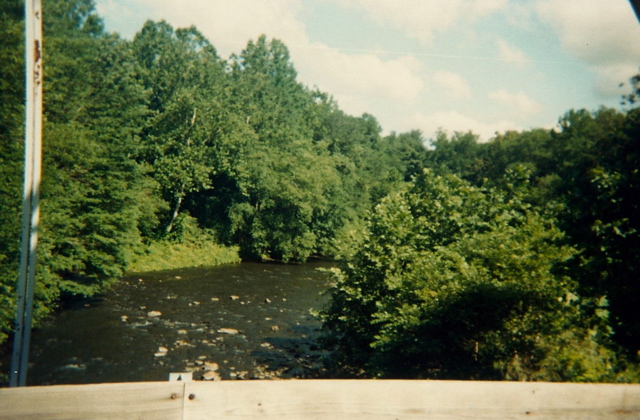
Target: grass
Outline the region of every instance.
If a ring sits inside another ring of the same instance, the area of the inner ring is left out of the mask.
[[[152,242],[147,248],[145,253],[137,255],[128,267],[128,272],[140,272],[157,271],[182,268],[209,266],[213,266],[225,264],[237,263],[241,261],[239,256],[237,247],[225,247],[213,242],[208,242],[193,244],[177,243],[169,241]]]

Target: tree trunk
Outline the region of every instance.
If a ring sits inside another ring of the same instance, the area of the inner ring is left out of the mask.
[[[169,223],[167,227],[166,228],[166,232],[167,234],[171,232],[176,219],[179,213],[180,207],[183,199],[184,191],[184,183],[181,187],[180,193],[178,194],[175,206]]]

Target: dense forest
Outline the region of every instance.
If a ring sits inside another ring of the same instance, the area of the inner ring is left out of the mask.
[[[302,262],[315,255],[338,260],[330,303],[323,312],[325,344],[332,354],[327,363],[333,373],[347,377],[448,378],[639,382],[640,332],[640,230],[640,109],[634,105],[640,90],[640,77],[633,78],[625,109],[571,110],[559,119],[558,129],[500,133],[484,144],[472,133],[439,133],[435,139],[424,139],[419,131],[384,135],[374,115],[345,115],[329,94],[300,84],[284,43],[264,36],[249,42],[244,50],[224,61],[196,28],[173,29],[168,23],[147,21],[131,42],[106,31],[90,0],[43,1],[45,73],[42,206],[35,309],[36,323],[70,298],[100,294],[127,271],[166,268],[161,264],[175,256],[174,266],[207,265],[244,260]],[[0,3],[0,315],[0,344],[7,341],[13,324],[20,230],[24,97],[24,9],[20,0],[7,0]]]

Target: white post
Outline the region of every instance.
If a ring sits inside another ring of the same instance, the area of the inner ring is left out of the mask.
[[[41,172],[43,71],[42,60],[42,17],[40,0],[25,0],[25,34],[26,90],[25,153],[23,200],[21,256],[17,289],[17,303],[15,325],[15,332],[10,375],[10,387],[25,386],[29,351],[35,278],[39,214],[39,196]]]

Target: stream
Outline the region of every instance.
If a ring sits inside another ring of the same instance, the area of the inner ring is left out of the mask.
[[[129,275],[103,296],[79,303],[60,312],[32,332],[28,385],[78,384],[116,382],[167,381],[171,372],[193,372],[194,379],[219,379],[262,379],[323,377],[322,352],[317,343],[321,323],[312,313],[327,301],[328,275],[317,268],[330,268],[332,263],[314,262],[301,265],[247,263],[209,268],[195,268]]]

